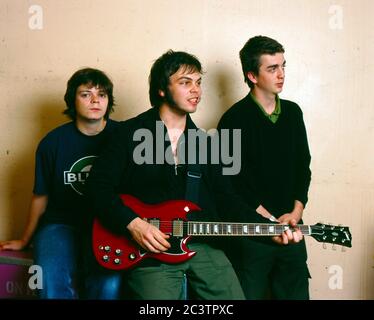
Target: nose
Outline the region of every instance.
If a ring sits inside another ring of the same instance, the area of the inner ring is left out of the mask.
[[[279,78],[283,79],[285,75],[285,71],[283,67],[282,67],[280,68],[279,69],[278,74],[278,78]]]
[[[99,102],[98,95],[93,93],[91,96],[91,103],[98,103]]]
[[[199,83],[193,83],[192,87],[191,88],[191,92],[198,92],[202,89],[201,88]]]

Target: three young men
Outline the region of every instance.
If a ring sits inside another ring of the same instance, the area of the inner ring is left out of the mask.
[[[153,65],[149,76],[151,109],[134,118],[120,124],[97,159],[85,184],[85,190],[90,209],[111,231],[129,236],[146,251],[157,253],[166,252],[170,247],[170,236],[141,218],[121,201],[119,194],[129,194],[148,204],[156,204],[171,200],[178,200],[190,197],[188,181],[191,174],[191,165],[200,160],[199,155],[205,153],[204,161],[199,163],[198,193],[194,200],[202,210],[187,215],[190,221],[207,221],[266,222],[265,218],[275,214],[280,222],[290,223],[293,227],[300,217],[300,202],[305,205],[306,199],[295,196],[293,211],[286,206],[288,211],[273,211],[268,198],[259,196],[257,201],[243,201],[232,188],[229,178],[223,175],[220,165],[212,163],[209,145],[204,147],[199,139],[196,145],[190,141],[188,132],[199,131],[188,114],[195,112],[201,97],[201,81],[202,67],[197,58],[185,52],[174,52],[170,50],[157,59]],[[218,245],[219,241],[198,237],[189,243],[189,248],[198,254],[184,263],[168,264],[150,258],[125,274],[127,286],[134,299],[179,299],[183,297],[183,279],[186,274],[193,298],[208,299],[243,299],[244,295],[230,262]],[[74,93],[74,108],[68,107],[69,114],[76,123],[70,127],[89,136],[95,136],[108,127],[107,118],[112,105],[110,88],[95,80],[77,83]],[[259,70],[246,69],[245,75],[254,86],[253,92],[264,107],[263,115],[271,112],[273,101],[283,84],[283,60],[277,51],[275,60],[271,52],[268,60],[261,60]],[[225,123],[226,115],[221,122],[221,128],[242,128],[243,144],[242,173],[232,179],[236,187],[246,179],[253,160],[246,157],[256,151],[263,145],[249,136],[243,115]],[[39,187],[34,190],[46,200],[28,229],[27,243],[35,230],[40,216],[44,214],[47,224],[61,223],[70,225],[78,215],[64,217],[51,207],[55,191]],[[121,281],[117,273],[107,279],[104,272],[95,279],[105,279],[97,293],[92,285],[90,290],[92,298],[116,298],[120,296]],[[248,299],[246,272],[241,274],[241,266],[249,261],[253,250],[246,252],[250,246],[245,239],[235,251],[238,256],[232,261],[240,261],[235,265]],[[74,259],[76,242],[79,237],[75,228],[68,227],[70,234],[61,241]],[[289,231],[274,239],[280,243],[297,242],[303,237],[298,229]],[[282,105],[275,108],[278,118],[274,114],[270,117],[280,123],[283,115],[295,109],[297,119],[298,109],[282,101]],[[50,160],[48,154],[40,156],[40,172],[57,165]],[[244,200],[252,199],[263,188],[245,186]],[[49,248],[44,256],[47,261],[54,261],[56,267],[64,265],[61,261],[53,260],[54,255]],[[71,286],[72,278],[70,271],[66,280],[72,297],[77,296]],[[79,193],[79,187],[72,179],[63,183]],[[285,251],[283,246],[276,247],[266,242],[267,251]],[[73,273],[77,271],[76,260],[68,262]],[[75,145],[80,138],[67,138],[67,143]],[[64,171],[66,181],[76,162],[68,169]],[[41,249],[46,243],[47,232],[39,242]],[[248,148],[247,141],[255,143],[255,150]],[[161,146],[163,158],[159,159],[160,139],[164,142]],[[60,292],[50,297],[70,297]],[[282,157],[275,165],[284,165]],[[277,195],[281,196],[287,189],[281,189]],[[48,266],[40,258],[36,258],[44,266]],[[277,212],[292,212],[281,216]],[[286,138],[293,138],[287,130]],[[270,151],[278,151],[276,144]],[[58,145],[59,139],[50,145]],[[304,141],[298,139],[297,146]],[[277,178],[277,172],[270,176]],[[261,264],[267,267],[271,263]],[[283,112],[279,117],[280,107]],[[293,161],[286,169],[293,166]],[[258,215],[252,208],[257,208]],[[59,204],[61,199],[55,198]],[[192,152],[195,157],[189,157]]]

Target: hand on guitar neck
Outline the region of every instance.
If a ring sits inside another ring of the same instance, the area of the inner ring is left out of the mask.
[[[301,230],[297,227],[297,223],[295,219],[292,219],[285,223],[285,221],[281,221],[284,222],[283,224],[288,224],[291,226],[292,230],[288,229],[278,236],[272,237],[272,240],[277,243],[281,245],[281,244],[285,245],[293,243],[297,243],[301,241],[303,237]]]
[[[277,219],[273,217],[267,209],[261,205],[256,209],[256,212],[269,220],[278,222],[282,224],[290,225],[292,230],[289,229],[283,232],[281,235],[272,237],[272,240],[278,244],[283,245],[291,244],[300,242],[303,238],[302,232],[296,227],[298,222],[301,220],[303,209],[302,203],[296,200],[295,203],[295,209],[290,213],[284,214]]]

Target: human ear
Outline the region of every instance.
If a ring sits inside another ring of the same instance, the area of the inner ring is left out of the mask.
[[[247,73],[247,77],[252,83],[256,84],[257,82],[257,78],[254,74],[254,73],[250,71],[248,72]]]

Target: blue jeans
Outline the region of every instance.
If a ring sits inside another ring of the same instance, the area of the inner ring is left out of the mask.
[[[94,264],[89,236],[75,227],[62,224],[47,224],[39,227],[34,239],[34,263],[41,266],[43,274],[43,288],[38,292],[41,299],[75,299],[79,298],[94,299],[116,299],[120,297],[121,287],[121,274],[114,272],[100,272]]]

